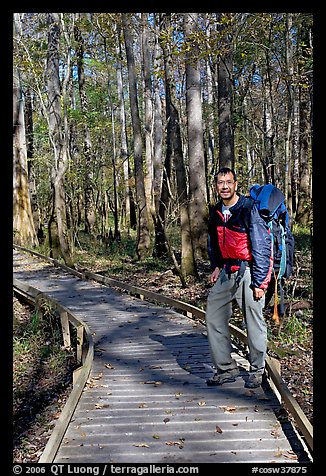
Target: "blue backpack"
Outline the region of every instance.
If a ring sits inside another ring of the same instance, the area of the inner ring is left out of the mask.
[[[295,241],[289,226],[289,216],[288,211],[285,205],[285,197],[281,190],[271,184],[267,184],[262,186],[255,184],[250,189],[250,196],[257,207],[261,216],[268,225],[271,232],[273,247],[273,267],[272,278],[266,294],[265,305],[268,304],[274,293],[274,307],[277,306],[277,286],[279,286],[280,294],[280,306],[276,311],[274,308],[274,314],[279,312],[280,316],[284,314],[284,297],[282,285],[284,279],[289,278],[293,272],[294,258],[294,249]],[[277,315],[275,319],[277,322]]]

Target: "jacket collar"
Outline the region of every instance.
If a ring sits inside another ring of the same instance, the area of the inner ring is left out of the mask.
[[[238,210],[238,208],[240,208],[243,206],[245,198],[244,195],[240,194],[241,193],[236,192],[239,197],[239,199],[234,205],[230,207],[230,211],[232,214]],[[223,201],[221,199],[217,204],[217,208],[220,210],[222,210]]]

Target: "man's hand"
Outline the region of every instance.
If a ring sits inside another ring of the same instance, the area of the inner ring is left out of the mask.
[[[212,284],[216,282],[219,276],[220,272],[220,268],[216,267],[218,268],[215,268],[215,269],[211,275],[210,280],[210,281]]]
[[[262,289],[254,287],[253,290],[254,299],[256,300],[260,300],[264,295],[265,291],[266,290]]]

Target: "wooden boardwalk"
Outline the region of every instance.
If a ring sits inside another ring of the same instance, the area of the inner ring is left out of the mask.
[[[54,463],[240,463],[292,463],[310,461],[298,436],[291,424],[284,416],[277,399],[268,388],[251,390],[244,388],[248,367],[247,361],[235,347],[234,355],[242,372],[236,382],[217,387],[208,387],[205,380],[213,373],[205,327],[169,308],[145,302],[92,281],[84,281],[39,259],[14,250],[13,261],[14,277],[44,292],[68,308],[90,327],[95,347],[94,359],[88,382],[82,394],[55,458]]]

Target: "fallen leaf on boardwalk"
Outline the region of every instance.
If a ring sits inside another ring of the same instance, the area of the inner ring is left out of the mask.
[[[238,409],[234,406],[220,406],[221,410],[222,408],[224,412],[227,413],[232,413],[236,411]]]
[[[140,408],[145,408],[148,406],[144,403],[141,403],[137,406]]]
[[[222,429],[217,425],[216,426],[216,432],[218,433],[222,433]]]
[[[164,443],[167,445],[170,446],[177,445],[175,446],[180,446],[180,441],[169,441]]]
[[[92,380],[97,380],[102,378],[103,377],[103,373],[101,373],[97,376],[94,376],[93,375]]]
[[[206,403],[205,401],[199,401],[198,404],[199,406],[203,406],[207,404]]]
[[[149,365],[148,368],[151,369],[162,369],[162,366],[160,365]]]
[[[281,457],[282,455],[282,451],[280,449],[273,455],[276,457]]]
[[[114,369],[114,365],[113,367],[112,364],[108,363],[109,364],[105,364],[104,366],[109,369]]]
[[[160,439],[160,436],[155,434],[153,436],[154,439]]]
[[[148,384],[160,385],[163,383],[160,381],[146,381],[141,383]]]
[[[280,436],[279,429],[276,429],[271,431],[271,435],[275,438],[279,438]]]
[[[164,418],[163,421],[165,424],[170,421],[170,418]]]
[[[107,408],[111,406],[108,404],[96,403],[95,406],[96,410],[97,409]]]
[[[298,459],[297,455],[293,452],[291,451],[287,451],[287,453],[283,453],[283,457],[284,456],[290,459],[296,460]]]
[[[149,448],[149,445],[145,443],[140,443],[136,444],[133,444],[133,446],[140,447],[144,447]]]
[[[107,388],[108,386],[109,385],[95,383],[92,379],[88,380],[87,379],[86,386],[88,388],[95,388],[102,387]]]
[[[177,392],[175,395],[176,399],[179,399],[182,394],[181,392]]]

